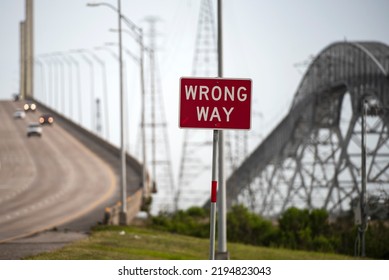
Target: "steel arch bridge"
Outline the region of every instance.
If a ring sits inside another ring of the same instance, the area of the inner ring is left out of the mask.
[[[367,112],[367,191],[387,192],[389,180],[389,114],[385,108],[389,108],[389,47],[379,42],[337,42],[324,49],[310,64],[299,86],[288,114],[270,134],[254,151],[229,178],[227,182],[227,206],[237,203],[245,203],[254,211],[266,216],[273,216],[292,206],[308,208],[324,208],[333,213],[348,209],[352,200],[361,193],[361,114],[362,102],[367,96],[382,108],[378,116],[371,107]]]

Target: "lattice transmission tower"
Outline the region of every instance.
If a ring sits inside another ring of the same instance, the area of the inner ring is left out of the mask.
[[[146,60],[146,77],[145,114],[145,127],[147,154],[147,164],[150,176],[153,183],[152,187],[152,191],[157,193],[153,197],[152,207],[151,211],[155,213],[159,211],[171,211],[174,204],[174,194],[175,190],[171,160],[171,155],[168,136],[166,116],[165,117],[164,103],[159,71],[155,49],[156,49],[156,25],[159,19],[155,17],[149,17],[145,20],[149,23],[149,29],[148,33],[149,37],[149,54]]]
[[[204,171],[210,169],[212,140],[212,133],[208,130],[200,130],[186,129],[184,130],[182,151],[179,170],[178,185],[175,201],[175,208],[179,209],[194,205],[197,205],[203,201],[208,190],[206,181],[207,177],[205,176]],[[213,9],[210,0],[202,0],[197,25],[197,34],[195,44],[195,50],[192,69],[192,76],[203,77],[217,77],[217,47]]]
[[[175,199],[175,209],[180,209],[189,207],[195,205],[202,205],[207,199],[209,192],[208,183],[211,175],[203,171],[210,170],[210,166],[212,149],[212,133],[208,130],[202,130],[184,129],[183,142],[178,181],[178,186]],[[195,41],[195,49],[192,70],[192,76],[199,77],[217,77],[218,73],[218,57],[215,21],[212,4],[210,0],[202,0],[198,19],[196,40]],[[238,167],[248,154],[248,135],[247,131],[225,131],[225,173],[227,176]]]

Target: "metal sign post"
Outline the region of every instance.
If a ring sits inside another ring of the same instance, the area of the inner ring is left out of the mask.
[[[224,176],[224,132],[219,130],[218,153],[218,174],[219,180],[218,195],[219,199],[218,206],[218,241],[216,254],[215,258],[224,260],[229,259],[229,254],[227,250],[227,237],[226,218],[227,214],[226,203],[226,184]],[[217,39],[218,61],[218,77],[221,78],[223,77],[223,42],[222,13],[222,0],[217,0]]]
[[[362,257],[366,257],[365,250],[365,235],[367,227],[367,213],[366,208],[367,204],[366,187],[367,183],[366,166],[366,121],[368,102],[365,98],[362,102],[362,118],[361,116],[362,122],[362,129],[361,146],[362,150],[361,165],[362,180],[361,185],[360,205],[361,217],[361,224],[359,230],[360,237],[361,243],[361,253],[360,251]]]
[[[218,184],[216,176],[217,160],[217,151],[218,145],[219,131],[214,129],[213,134],[213,140],[212,163],[212,171],[211,192],[210,215],[210,252],[209,259],[214,261],[215,257],[215,242],[216,222],[216,213],[217,191],[217,184]]]

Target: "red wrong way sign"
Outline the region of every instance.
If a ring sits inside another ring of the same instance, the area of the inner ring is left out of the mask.
[[[251,79],[204,78],[184,77],[180,79],[180,99],[179,126],[182,128],[199,128],[222,129],[250,129],[251,121],[251,95],[252,83]]]

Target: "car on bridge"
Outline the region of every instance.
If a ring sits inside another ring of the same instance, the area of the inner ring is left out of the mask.
[[[25,118],[26,115],[24,110],[20,109],[18,109],[14,112],[13,117],[16,119],[21,119]]]
[[[52,115],[50,114],[42,114],[39,119],[39,123],[42,125],[47,124],[52,125],[54,121],[54,119]]]
[[[27,127],[27,137],[33,136],[37,136],[41,137],[42,135],[42,127],[40,123],[30,123]]]
[[[26,112],[30,111],[35,112],[36,108],[37,108],[35,103],[29,102],[27,103],[25,103],[24,108],[24,109]]]

